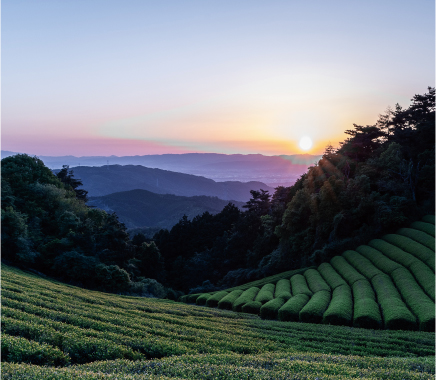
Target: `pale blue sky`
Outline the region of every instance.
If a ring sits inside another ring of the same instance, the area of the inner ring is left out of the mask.
[[[425,0],[407,1],[198,1],[88,1],[2,0],[2,149],[28,152],[34,154],[143,154],[160,152],[199,151],[237,153],[298,154],[298,141],[304,133],[314,140],[315,149],[322,150],[328,140],[334,144],[343,138],[343,131],[355,123],[363,124],[374,123],[387,106],[397,103],[407,105],[414,93],[423,93],[429,85],[434,86],[435,46],[434,2]]]

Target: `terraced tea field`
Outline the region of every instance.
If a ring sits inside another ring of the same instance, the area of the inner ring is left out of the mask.
[[[2,265],[2,379],[245,379],[435,379],[434,352],[435,334],[417,318],[413,327],[424,331],[382,330],[333,325],[347,323],[352,320],[366,327],[379,327],[383,323],[385,310],[389,310],[389,303],[378,309],[381,319],[364,311],[379,303],[379,296],[384,292],[395,305],[401,300],[410,314],[415,316],[402,298],[410,288],[416,300],[421,292],[429,298],[430,286],[424,289],[424,275],[419,279],[420,293],[410,286],[416,272],[428,265],[422,259],[417,262],[409,251],[402,260],[409,259],[408,265],[393,261],[385,253],[381,262],[390,270],[389,274],[371,260],[371,252],[379,249],[369,245],[364,249],[370,253],[347,253],[330,263],[298,273],[289,271],[290,279],[275,277],[274,285],[265,278],[260,291],[253,291],[251,284],[243,288],[217,294],[213,302],[211,296],[204,297],[211,307],[216,302],[220,309],[164,300],[121,296],[81,289]],[[283,321],[270,320],[276,315],[273,308],[259,309],[262,317],[249,313],[257,304],[266,305],[279,304],[277,316]],[[306,323],[294,322],[297,316],[304,315]],[[367,269],[355,270],[357,261]],[[225,310],[236,305],[241,312]],[[406,288],[398,284],[404,279],[408,280]],[[337,312],[350,309],[354,304],[351,314]],[[358,294],[360,302],[352,301]],[[396,290],[400,298],[392,297]],[[316,325],[310,321],[325,321]],[[291,302],[294,307],[283,308]],[[360,319],[356,319],[356,309]]]
[[[409,228],[402,228],[395,234],[386,235],[381,239],[376,239],[353,250],[349,250],[316,268],[307,268],[299,271],[287,272],[241,286],[213,293],[195,294],[182,297],[183,302],[260,315],[263,319],[277,319],[281,321],[295,321],[359,327],[410,330],[435,331],[435,216],[425,216],[423,221],[413,223]]]

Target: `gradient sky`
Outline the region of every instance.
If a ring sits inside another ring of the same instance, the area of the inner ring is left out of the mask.
[[[134,155],[191,152],[286,154],[303,153],[297,144],[304,135],[311,137],[314,143],[309,153],[322,153],[329,142],[335,146],[345,138],[344,131],[356,124],[374,124],[379,114],[397,103],[407,107],[413,94],[423,93],[435,83],[435,4],[429,0],[328,1],[270,0],[266,1],[116,0],[2,0],[2,149],[39,155]]]

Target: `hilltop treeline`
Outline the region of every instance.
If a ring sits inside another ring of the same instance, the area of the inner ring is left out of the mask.
[[[329,146],[318,163],[312,167],[291,187],[278,187],[273,194],[261,190],[251,192],[252,198],[246,204],[244,213],[230,203],[216,216],[206,212],[190,221],[185,216],[170,230],[161,230],[150,240],[140,233],[130,239],[125,227],[114,214],[86,206],[86,194],[77,190],[78,180],[66,169],[56,176],[38,158],[25,155],[12,156],[2,160],[2,259],[85,287],[116,292],[176,297],[176,292],[161,285],[184,291],[206,291],[222,286],[228,287],[276,273],[322,262],[345,250],[366,242],[382,233],[389,232],[420,218],[424,213],[434,213],[435,155],[435,89],[431,87],[426,94],[414,96],[411,104],[406,110],[397,105],[379,117],[378,123],[371,126],[357,126],[346,132],[349,137],[336,149]]]

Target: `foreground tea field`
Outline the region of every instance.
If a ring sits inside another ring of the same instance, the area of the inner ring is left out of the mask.
[[[413,331],[380,331],[347,327],[272,321],[263,320],[253,315],[189,305],[163,300],[119,296],[85,290],[46,279],[6,266],[2,266],[2,379],[196,379],[286,379],[290,378],[361,379],[434,379],[434,333]]]
[[[402,228],[395,234],[389,234],[380,239],[375,239],[353,250],[346,251],[340,256],[336,256],[328,263],[323,263],[317,268],[309,268],[284,273],[238,287],[212,293],[196,294],[181,297],[184,302],[259,315],[265,319],[277,319],[283,321],[294,321],[320,323],[368,328],[435,331],[435,217],[428,215],[419,222],[415,222],[408,228]]]

